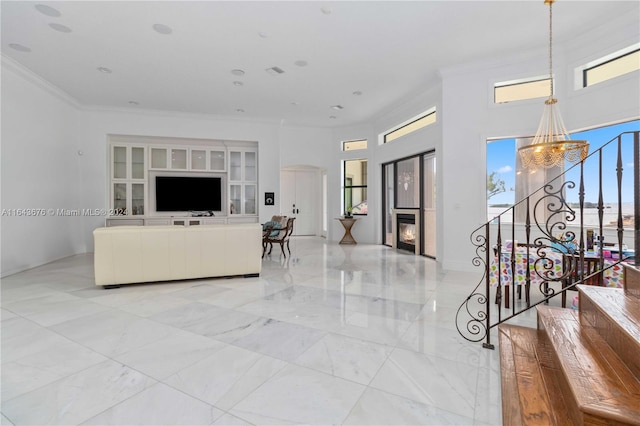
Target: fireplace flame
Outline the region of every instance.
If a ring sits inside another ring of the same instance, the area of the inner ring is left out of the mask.
[[[407,243],[415,243],[415,227],[413,226],[404,226],[402,231],[401,234],[401,241]]]

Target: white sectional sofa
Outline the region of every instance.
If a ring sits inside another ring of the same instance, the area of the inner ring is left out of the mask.
[[[239,275],[256,276],[261,272],[262,240],[262,229],[260,224],[230,224],[189,226],[120,226],[94,229],[94,264],[96,285],[109,286],[117,286],[123,284]]]

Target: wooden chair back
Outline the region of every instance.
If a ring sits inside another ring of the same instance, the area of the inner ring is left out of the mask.
[[[563,256],[563,271],[566,276],[565,280],[566,284],[572,284],[583,280],[583,277],[590,277],[582,282],[581,284],[601,286],[602,284],[602,274],[596,274],[591,277],[590,276],[600,270],[600,259],[596,257],[584,257],[582,262],[580,262],[580,257],[577,255],[568,254]]]

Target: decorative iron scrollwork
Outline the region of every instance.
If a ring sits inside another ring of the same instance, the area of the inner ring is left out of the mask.
[[[471,236],[471,242],[475,247],[476,254],[472,260],[472,265],[481,267],[484,272],[478,283],[473,291],[461,305],[456,314],[456,326],[460,334],[467,340],[473,342],[478,342],[484,340],[487,336],[489,330],[486,323],[487,319],[487,315],[486,308],[488,295],[478,292],[478,288],[486,281],[488,272],[488,265],[486,261],[488,247],[486,235],[482,234],[483,228],[478,228]],[[501,294],[499,291],[497,300],[501,300]]]

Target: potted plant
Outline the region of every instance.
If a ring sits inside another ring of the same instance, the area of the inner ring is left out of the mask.
[[[352,216],[352,206],[350,205],[348,206],[347,207],[344,216],[346,218],[351,218]]]

